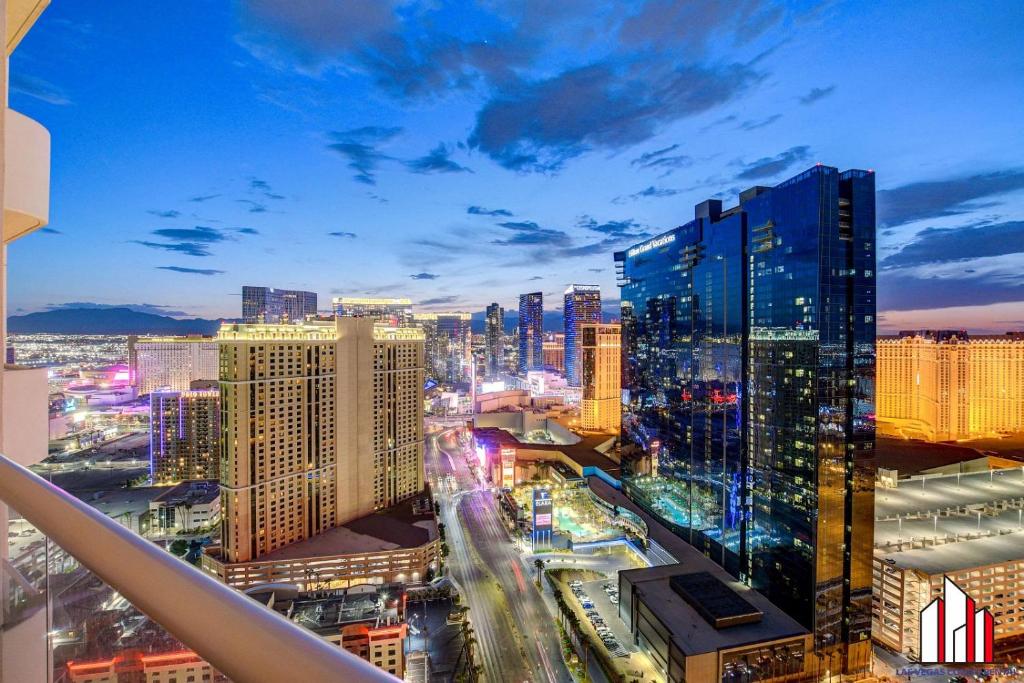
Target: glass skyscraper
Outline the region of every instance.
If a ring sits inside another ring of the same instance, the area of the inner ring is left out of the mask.
[[[317,294],[313,292],[277,289],[257,286],[243,286],[242,291],[243,317],[244,323],[249,324],[292,322],[302,322],[307,315],[314,315],[317,311]]]
[[[485,324],[485,346],[486,376],[490,378],[495,377],[504,370],[504,309],[497,303],[493,303],[486,307]]]
[[[634,500],[667,522],[675,532],[791,614],[814,634],[816,654],[852,673],[870,665],[871,562],[873,542],[873,473],[868,465],[874,442],[875,236],[874,174],[818,165],[774,187],[755,187],[741,193],[738,206],[723,211],[720,200],[698,204],[694,220],[615,255],[622,298],[623,379],[627,400],[623,416],[625,490]]]
[[[543,294],[539,292],[520,294],[519,303],[518,336],[519,347],[518,368],[520,373],[543,369]]]
[[[602,323],[600,288],[596,285],[581,285],[573,284],[565,291],[563,312],[564,324],[565,373],[568,386],[581,387],[580,346],[582,325],[589,323]]]

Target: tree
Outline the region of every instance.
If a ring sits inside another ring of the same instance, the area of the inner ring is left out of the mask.
[[[540,579],[541,573],[544,568],[545,564],[544,560],[538,558],[534,560],[534,565],[537,571],[537,580],[539,583]]]
[[[437,526],[440,539],[443,541],[446,539],[446,529],[444,523],[438,523]]]
[[[188,542],[182,539],[177,539],[171,543],[169,549],[171,553],[177,556],[183,556],[188,550],[189,545]]]

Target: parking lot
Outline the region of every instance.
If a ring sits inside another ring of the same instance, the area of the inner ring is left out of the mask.
[[[630,639],[623,622],[618,618],[617,607],[612,601],[618,599],[617,586],[614,580],[601,579],[587,582],[573,581],[569,585],[579,611],[583,611],[584,617],[597,634],[612,657],[626,657],[634,649],[629,646]]]

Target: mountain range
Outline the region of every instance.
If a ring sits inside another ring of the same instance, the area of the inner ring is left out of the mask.
[[[223,320],[191,319],[181,319],[133,310],[129,308],[112,307],[108,308],[65,308],[9,317],[7,331],[12,334],[52,333],[63,334],[125,335],[132,334],[162,334],[183,335],[192,334],[211,335],[216,333]]]

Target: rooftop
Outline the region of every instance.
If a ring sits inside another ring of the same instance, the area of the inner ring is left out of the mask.
[[[168,506],[173,506],[184,504],[202,505],[211,503],[219,497],[220,493],[218,480],[190,480],[181,482],[155,497],[152,502]]]
[[[621,571],[620,577],[634,586],[637,594],[654,614],[671,632],[673,641],[680,651],[690,656],[762,642],[807,634],[802,626],[755,591],[730,577],[722,570],[716,571],[707,566],[714,564],[694,549],[694,555],[677,564]],[[697,590],[693,604],[672,587],[673,582],[694,587],[712,585],[718,586],[709,600]],[[714,625],[715,618],[709,620],[696,605],[705,605],[704,611],[719,616],[720,628]],[[715,606],[744,605],[743,610],[729,609],[724,612]],[[761,620],[754,620],[759,612]],[[734,615],[731,620],[726,613]]]
[[[512,433],[499,427],[476,427],[473,431],[474,438],[490,442],[499,447],[513,447],[519,450],[561,452],[582,468],[595,467],[614,477],[619,477],[620,466],[597,450],[596,448],[610,439],[607,433],[584,432],[576,434],[580,441],[574,444],[535,443],[523,441]]]
[[[297,543],[286,546],[259,558],[259,562],[310,558],[387,551],[404,548],[416,548],[438,538],[436,522],[432,515],[412,515],[411,502],[407,501],[392,508],[360,518]]]
[[[997,536],[993,536],[898,552],[878,553],[884,560],[893,566],[903,569],[914,569],[929,575],[937,575],[1012,561],[1024,561],[1024,533],[1011,533]]]

